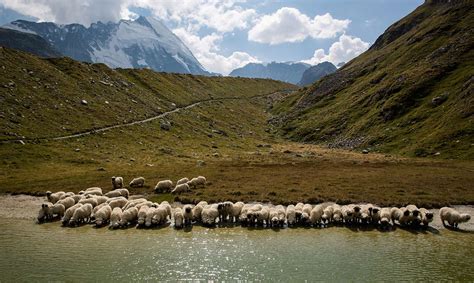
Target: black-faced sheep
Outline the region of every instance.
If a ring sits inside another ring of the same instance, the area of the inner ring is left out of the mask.
[[[461,223],[468,222],[471,218],[470,214],[464,213],[462,214],[455,210],[455,209],[448,207],[442,207],[439,212],[440,213],[440,217],[443,224],[444,226],[447,221],[449,225],[455,228],[457,228],[459,223]]]
[[[116,177],[114,176],[111,178],[112,184],[113,189],[118,189],[123,187],[123,178],[121,177]]]
[[[47,191],[46,194],[47,200],[53,204],[60,200],[61,198],[65,193],[66,192],[61,191],[54,193],[50,192],[52,191]]]

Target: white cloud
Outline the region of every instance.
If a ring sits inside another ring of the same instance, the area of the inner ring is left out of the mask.
[[[228,57],[218,54],[219,48],[219,43],[223,40],[223,35],[215,33],[202,37],[202,38],[190,32],[183,28],[180,28],[172,30],[190,49],[198,60],[208,71],[220,73],[227,76],[233,69],[241,67],[252,62],[260,62],[258,59],[245,52],[240,52],[238,51],[234,52]]]
[[[186,26],[187,29],[198,30],[202,27],[210,28],[220,32],[230,32],[236,29],[243,29],[247,28],[250,22],[255,18],[257,13],[254,9],[245,9],[238,5],[239,1],[235,0],[227,0],[223,1],[215,0],[196,0],[174,1],[152,0],[128,0],[131,6],[135,6],[150,9],[154,15],[162,19],[172,21],[182,26]]]
[[[335,19],[328,13],[321,15],[316,15],[313,20],[295,8],[283,7],[273,14],[264,16],[258,20],[256,24],[252,27],[248,33],[249,40],[261,43],[267,43],[273,45],[288,42],[300,42],[309,37],[316,38],[331,38],[346,30],[351,20],[341,20]]]
[[[342,62],[347,62],[359,55],[368,49],[369,43],[365,42],[359,38],[343,34],[339,38],[339,40],[333,43],[329,49],[329,53],[327,55],[323,49],[319,49],[315,50],[313,57],[307,60],[303,60],[303,62],[313,65],[323,62],[328,61],[336,65]]]
[[[79,23],[88,26],[90,23],[99,21],[118,21],[125,13],[127,0],[66,0],[0,0],[0,6],[10,9],[25,15],[35,17],[42,21],[52,21],[60,24],[67,23]]]

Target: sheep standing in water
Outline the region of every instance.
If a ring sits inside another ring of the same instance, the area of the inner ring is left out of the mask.
[[[315,205],[311,211],[310,214],[310,222],[312,226],[321,225],[322,223],[322,217],[324,213],[324,210],[322,205]]]
[[[139,227],[145,225],[145,222],[147,214],[149,207],[146,205],[142,205],[144,206],[141,206],[138,212],[137,222]]]
[[[190,225],[192,224],[193,214],[193,209],[192,205],[186,204],[188,205],[184,205],[183,208],[184,225]]]
[[[214,205],[209,205],[205,206],[201,213],[201,217],[203,225],[207,226],[211,226],[215,225],[216,221],[217,217],[218,219],[219,213],[217,208],[217,204],[212,204]]]
[[[184,214],[182,209],[180,208],[176,208],[173,213],[174,223],[175,228],[182,228],[184,225]]]
[[[116,177],[114,176],[111,178],[112,184],[113,189],[119,189],[123,187],[123,178],[121,177]]]
[[[389,207],[385,207],[380,210],[380,223],[382,226],[383,227],[387,227],[390,225],[391,215],[391,210]]]
[[[243,206],[244,208],[244,203],[240,201],[232,205],[231,210],[230,218],[231,222],[237,222],[240,214],[242,210]]]
[[[110,221],[111,214],[112,212],[112,208],[107,204],[105,204],[95,213],[94,218],[95,216],[95,221],[96,227],[99,227],[106,224]]]
[[[420,208],[421,218],[421,223],[426,227],[432,222],[434,218],[434,214],[426,209],[424,208]]]
[[[138,209],[135,207],[131,207],[123,211],[122,217],[120,222],[120,226],[122,227],[126,227],[131,225],[135,223],[137,219],[138,215]]]
[[[90,219],[90,215],[91,217],[93,207],[90,203],[86,203],[80,207],[75,210],[73,215],[69,223],[70,226],[74,226],[79,224],[82,223],[87,223]]]
[[[193,220],[198,222],[201,221],[201,214],[203,209],[208,203],[204,201],[202,201],[197,204],[197,205],[193,207],[192,212],[193,216]]]
[[[38,218],[37,216],[38,223],[41,223],[48,220],[52,218],[52,203],[48,203],[50,202],[46,203],[43,203],[38,213]]]
[[[77,209],[83,205],[80,203],[78,203],[73,206],[69,208],[66,210],[62,219],[62,223],[63,225],[67,225],[72,217],[76,209]]]
[[[459,223],[463,223],[469,221],[471,217],[469,214],[465,213],[462,214],[455,210],[455,209],[448,207],[442,207],[439,212],[441,220],[444,226],[446,226],[445,222],[447,221],[450,226],[456,228],[457,228]]]
[[[421,217],[421,213],[418,208],[414,205],[408,205],[407,207],[406,205],[406,210],[408,210],[410,214],[408,221],[410,225],[418,226],[421,222],[422,221]]]
[[[112,211],[111,215],[110,216],[110,221],[109,228],[114,229],[119,228],[123,213],[122,209],[119,207],[115,207]]]
[[[295,206],[293,205],[288,205],[286,209],[286,217],[288,226],[290,226],[290,227],[296,224],[296,215]]]
[[[333,221],[334,207],[331,205],[330,205],[325,208],[324,208],[322,217],[322,223],[327,224],[331,223]]]

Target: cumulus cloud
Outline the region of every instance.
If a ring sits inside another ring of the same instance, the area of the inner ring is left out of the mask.
[[[177,23],[186,25],[187,28],[196,30],[204,26],[220,32],[229,32],[235,29],[243,29],[247,28],[250,22],[255,18],[257,13],[254,9],[245,9],[236,4],[240,1],[232,0],[219,1],[217,0],[189,0],[176,2],[174,1],[150,0],[128,0],[135,6],[151,9],[152,13],[162,19],[173,21]]]
[[[312,19],[295,8],[283,7],[273,14],[262,16],[248,32],[248,39],[255,42],[266,43],[273,45],[288,42],[300,42],[309,37],[321,39],[334,37],[338,34],[346,30],[350,22],[348,19],[342,20],[335,19],[328,13],[321,15],[317,15]]]
[[[218,53],[219,51],[219,43],[223,40],[223,35],[215,33],[201,37],[183,28],[179,28],[172,30],[190,49],[201,64],[209,71],[220,73],[227,76],[233,69],[241,67],[252,62],[260,62],[258,59],[245,52],[237,51],[226,57]]]
[[[329,52],[326,54],[325,50],[321,49],[315,50],[313,57],[307,60],[301,61],[313,65],[323,62],[328,61],[336,65],[342,62],[347,62],[359,55],[368,49],[369,43],[365,42],[359,38],[343,34],[339,38],[339,40],[333,43],[329,49]]]

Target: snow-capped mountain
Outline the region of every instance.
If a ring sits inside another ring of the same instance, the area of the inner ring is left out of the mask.
[[[157,71],[199,74],[209,74],[198,61],[184,43],[159,20],[146,17],[140,17],[135,20],[122,20],[117,23],[104,23],[100,22],[94,23],[88,28],[78,24],[59,25],[49,22],[39,23],[21,20],[14,21],[3,27],[36,34],[44,38],[55,48],[64,55],[77,60],[96,63],[104,63],[113,68],[150,68]]]

